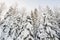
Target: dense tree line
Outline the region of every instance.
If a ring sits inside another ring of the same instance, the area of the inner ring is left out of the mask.
[[[13,6],[15,7],[11,6],[7,11],[4,12],[6,6],[3,2],[1,5],[0,3],[0,40],[60,40],[60,10],[56,8],[57,9],[52,9],[47,6],[45,9],[40,9],[36,8],[29,13],[30,12],[28,12],[24,9],[21,10],[23,11],[19,10],[18,10],[17,6]],[[30,15],[27,15],[28,14]]]

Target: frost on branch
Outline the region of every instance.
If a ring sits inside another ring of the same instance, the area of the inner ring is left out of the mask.
[[[30,13],[26,11],[27,10],[22,8],[22,10],[18,10],[17,6],[12,7],[12,6],[8,9],[8,11],[5,12],[3,12],[6,9],[2,10],[4,7],[3,4],[1,5],[3,8],[2,9],[0,9],[1,11],[0,13],[2,17],[0,17],[1,20],[0,20],[0,40],[60,40],[60,12],[59,12],[60,10],[55,10],[54,9],[52,10],[51,8],[47,7],[44,9],[43,10],[41,9],[41,10],[36,8],[34,9],[34,11],[32,10]],[[29,15],[27,15],[28,13]],[[4,5],[5,5],[5,4]],[[3,14],[4,14],[4,15]],[[2,16],[3,15],[3,16]]]

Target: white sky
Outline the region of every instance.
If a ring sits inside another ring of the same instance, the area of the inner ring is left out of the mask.
[[[39,6],[40,5],[42,7],[44,7],[48,5],[48,6],[53,7],[60,7],[60,0],[1,0],[0,2],[5,2],[8,6],[13,5],[15,5],[17,3],[21,9],[21,7],[24,7],[30,10],[31,9],[33,9]]]

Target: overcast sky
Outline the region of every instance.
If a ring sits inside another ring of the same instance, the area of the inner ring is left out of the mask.
[[[60,7],[60,0],[1,0],[0,2],[4,1],[8,6],[13,5],[16,3],[20,6],[18,7],[26,7],[27,9],[31,9],[35,8],[39,6],[44,7],[48,5],[48,6],[53,7]]]

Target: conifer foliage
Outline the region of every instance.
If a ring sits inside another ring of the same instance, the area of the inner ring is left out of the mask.
[[[33,9],[30,13],[28,12],[24,9],[21,11],[22,10],[18,10],[17,6],[14,7],[12,6],[6,11],[5,12],[6,8],[5,10],[6,5],[3,3],[1,4],[0,5],[0,40],[60,40],[60,11],[59,13],[60,10],[56,10],[54,9],[52,10],[51,8],[47,7],[46,8],[42,10],[35,8],[33,12]],[[28,14],[30,15],[25,15]],[[4,14],[4,15],[3,16],[3,14]]]

